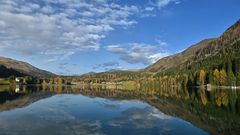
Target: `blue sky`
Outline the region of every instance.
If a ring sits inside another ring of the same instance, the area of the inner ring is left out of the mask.
[[[202,40],[208,38],[217,37],[240,18],[240,0],[40,0],[7,0],[5,1],[0,1],[0,56],[8,57],[19,60],[25,61],[39,68],[44,69],[59,74],[65,75],[82,74],[92,71],[99,72],[114,69],[120,69],[122,70],[143,68],[155,62],[159,59],[166,56],[177,53]]]

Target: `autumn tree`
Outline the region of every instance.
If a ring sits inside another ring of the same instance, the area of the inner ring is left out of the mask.
[[[215,69],[213,73],[213,81],[215,85],[219,85],[220,75],[219,70],[217,69]]]
[[[206,74],[204,70],[200,70],[200,71],[199,75],[200,85],[204,85],[205,84]]]
[[[223,68],[219,73],[219,82],[221,86],[222,86],[226,85],[227,79],[227,74],[225,70]]]
[[[65,80],[64,79],[60,77],[56,77],[55,79],[54,77],[54,83],[57,84],[64,84],[65,82]]]

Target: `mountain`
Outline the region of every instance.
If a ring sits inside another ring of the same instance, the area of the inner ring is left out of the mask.
[[[144,89],[145,88],[150,88],[157,85],[162,86],[156,88],[163,88],[171,86],[182,87],[203,86],[207,84],[212,84],[213,87],[224,86],[240,86],[240,19],[236,23],[229,28],[220,36],[216,38],[206,39],[190,47],[184,51],[180,53],[170,56],[161,59],[152,65],[141,70],[135,71],[118,71],[114,70],[109,72],[104,72],[98,73],[79,76],[74,77],[74,82],[94,83],[117,82],[124,82],[131,83],[133,82]]]
[[[39,69],[25,62],[14,60],[9,58],[1,57],[0,58],[0,77],[8,77],[12,75],[17,76],[25,76],[42,77],[52,77],[56,75],[52,73],[44,70]]]
[[[240,20],[238,20],[235,24],[225,31],[221,36],[217,38],[207,39],[200,42],[190,47],[184,51],[180,53],[160,59],[160,60],[144,69],[144,71],[149,72],[162,72],[173,69],[180,69],[185,68],[185,67],[194,63],[203,62],[201,61],[212,59],[210,63],[213,67],[213,64],[217,62],[213,60],[213,57],[216,58],[225,58],[231,55],[238,54],[240,53],[239,45],[240,37]],[[218,62],[222,59],[217,59]]]

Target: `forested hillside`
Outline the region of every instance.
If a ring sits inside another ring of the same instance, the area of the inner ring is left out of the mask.
[[[44,70],[39,69],[25,62],[14,60],[9,58],[1,57],[0,58],[0,77],[19,76],[17,77],[24,76],[42,77],[53,77],[56,75],[52,73]]]
[[[154,70],[154,68],[158,67],[158,73],[154,76],[158,76],[157,77],[166,75],[170,76],[175,75],[180,75],[185,76],[185,78],[189,84],[187,85],[201,85],[209,83],[216,85],[226,86],[227,85],[231,86],[236,85],[240,85],[240,21],[232,26],[224,33],[219,37],[214,39],[206,40],[198,44],[193,46],[179,54],[172,57],[175,61],[169,60],[168,63],[174,63],[177,65],[167,68],[163,69],[161,64],[165,61],[165,59],[169,59],[169,57],[164,59],[159,61],[153,65],[148,67],[145,71],[149,71]],[[188,54],[189,57],[184,57],[182,60],[180,56]],[[180,64],[176,64],[175,60],[183,63]]]
[[[208,39],[204,40],[197,44],[190,47],[184,51],[180,53],[160,59],[160,60],[141,71],[135,72],[124,71],[112,72],[108,73],[108,72],[99,73],[97,74],[85,75],[78,77],[74,77],[74,81],[80,81],[88,83],[116,82],[123,81],[128,81],[130,80],[135,81],[143,85],[148,84],[163,86],[167,86],[171,85],[178,86],[194,86],[210,84],[218,86],[240,86],[240,19],[235,24],[226,30],[222,35],[217,38]]]
[[[144,70],[147,72],[161,72],[166,71],[170,69],[177,68],[181,67],[184,68],[191,65],[195,63],[202,62],[205,60],[209,60],[210,61],[208,64],[204,65],[198,65],[202,67],[208,66],[211,67],[217,65],[223,61],[218,61],[221,59],[214,60],[215,57],[220,57],[225,59],[227,58],[232,59],[236,57],[240,51],[239,43],[240,37],[240,20],[239,20],[218,38],[207,39],[202,41],[199,43],[190,47],[184,51],[175,55],[163,58],[158,61],[152,65],[151,65]]]

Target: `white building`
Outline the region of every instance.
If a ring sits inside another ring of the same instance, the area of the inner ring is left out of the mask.
[[[16,82],[20,82],[20,78],[16,77],[15,80]]]

